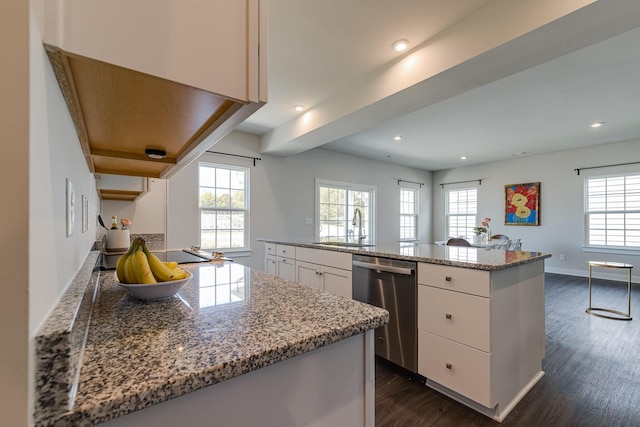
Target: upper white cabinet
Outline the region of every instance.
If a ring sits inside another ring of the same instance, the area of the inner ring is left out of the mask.
[[[96,175],[96,188],[102,200],[135,201],[147,192],[149,187],[148,178],[117,175],[108,175]]]
[[[45,3],[43,41],[69,109],[91,171],[97,173],[168,178],[183,165],[195,159],[264,104],[267,99],[266,2],[259,0],[170,0],[108,1],[86,0],[60,0]],[[144,154],[148,148],[166,152],[166,158],[151,159]]]

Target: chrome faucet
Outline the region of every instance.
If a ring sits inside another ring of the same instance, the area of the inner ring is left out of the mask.
[[[358,219],[358,243],[361,244],[363,240],[368,236],[364,235],[363,236],[362,225],[362,214],[360,209],[356,208],[354,212],[354,215],[352,225],[355,226],[357,221],[356,216]]]

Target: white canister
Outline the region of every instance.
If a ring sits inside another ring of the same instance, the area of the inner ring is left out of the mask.
[[[129,249],[130,243],[130,234],[128,229],[123,230],[108,230],[107,233],[106,246],[108,251],[125,251]]]

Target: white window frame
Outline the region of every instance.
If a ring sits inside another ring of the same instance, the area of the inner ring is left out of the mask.
[[[477,223],[478,203],[478,191],[477,187],[468,187],[464,188],[447,189],[446,193],[446,200],[445,207],[446,225],[445,234],[446,238],[459,237],[461,236],[466,239],[473,239],[473,227],[475,227]],[[468,201],[466,212],[458,213],[451,213],[452,193],[461,193],[463,192],[467,192],[467,200],[470,201],[469,193],[473,192],[475,196],[475,203],[470,203]],[[459,235],[450,235],[452,217],[466,217],[466,225],[464,234],[456,233]],[[475,211],[471,209],[475,205]]]
[[[418,241],[418,230],[419,198],[419,193],[417,189],[410,188],[406,188],[400,187],[400,222],[399,229],[400,241],[406,242],[413,241]],[[410,218],[412,223],[413,223],[412,228],[414,232],[413,236],[407,237],[402,238],[403,222],[403,218]],[[413,194],[413,213],[403,213],[403,205],[408,203],[403,198],[403,194],[404,192]]]
[[[637,255],[640,250],[640,173],[629,173],[586,177],[584,183],[584,221],[585,251],[592,252],[627,254]],[[598,199],[598,189],[601,190],[601,195]]]
[[[320,187],[328,187],[342,189],[349,191],[365,192],[369,192],[370,205],[367,213],[362,216],[363,223],[369,224],[369,227],[364,229],[363,233],[367,236],[365,240],[369,242],[375,242],[375,238],[376,232],[375,227],[376,197],[376,187],[371,185],[358,184],[320,179],[316,179],[315,196],[316,205],[315,210],[315,237],[316,241],[322,240],[321,235],[320,208]],[[355,229],[354,238],[357,239],[357,227],[352,227],[352,222],[354,211],[353,206],[349,205],[347,208],[347,213],[345,219],[345,229],[351,227]],[[349,239],[349,232],[343,239]]]
[[[198,162],[198,213],[199,227],[198,225],[200,245],[202,249],[217,250],[228,252],[245,252],[250,251],[250,232],[249,228],[250,222],[250,170],[249,168],[209,162]],[[244,208],[204,208],[200,206],[200,191],[202,187],[200,180],[200,170],[204,167],[231,170],[241,171],[245,173],[244,192]],[[206,211],[227,212],[231,213],[236,212],[244,212],[244,241],[242,247],[226,247],[206,248],[202,246],[202,214]]]

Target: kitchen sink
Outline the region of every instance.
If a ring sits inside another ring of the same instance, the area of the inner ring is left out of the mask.
[[[376,245],[372,244],[367,244],[351,242],[339,242],[326,241],[322,242],[316,242],[313,244],[325,245],[343,247],[351,247],[355,248],[366,247],[372,247]]]

